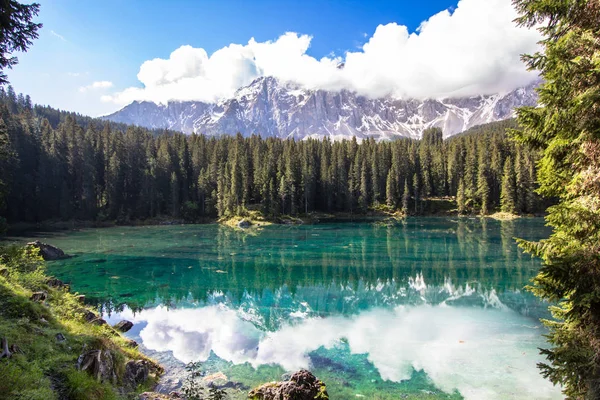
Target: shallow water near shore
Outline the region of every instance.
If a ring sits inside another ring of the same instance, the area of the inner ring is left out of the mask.
[[[539,261],[521,252],[512,238],[540,239],[550,234],[542,219],[502,221],[461,218],[414,218],[392,227],[363,223],[335,223],[310,226],[269,226],[259,230],[240,231],[217,225],[162,226],[91,229],[51,235],[44,239],[76,257],[49,263],[49,272],[68,282],[101,310],[110,323],[125,318],[136,324],[127,335],[138,341],[142,349],[165,365],[168,370],[161,389],[168,391],[182,382],[182,366],[188,361],[203,361],[203,371],[218,384],[226,385],[233,397],[244,398],[250,387],[279,378],[287,372],[307,367],[326,382],[331,399],[465,398],[470,399],[561,399],[560,391],[541,377],[535,363],[543,361],[536,348],[544,346],[543,331],[538,319],[547,315],[547,307],[523,289],[539,268]]]

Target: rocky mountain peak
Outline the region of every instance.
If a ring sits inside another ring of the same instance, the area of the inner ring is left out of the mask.
[[[213,103],[193,101],[181,102],[171,102],[166,105],[159,105],[149,102],[135,102],[104,118],[112,121],[134,124],[151,128],[166,128],[189,133],[195,132],[210,135],[234,134],[239,132],[246,136],[253,134],[301,140],[309,137],[339,139],[355,137],[361,139],[373,137],[377,140],[388,140],[398,137],[420,137],[422,131],[430,127],[440,127],[447,137],[481,124],[511,118],[516,107],[537,104],[536,83],[509,93],[437,100],[396,99],[389,97],[373,99],[345,90],[337,92],[332,91],[304,89],[292,83],[282,82],[273,77],[261,77],[236,91],[232,98]]]

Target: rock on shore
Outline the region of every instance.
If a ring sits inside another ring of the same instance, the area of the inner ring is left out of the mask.
[[[63,259],[69,257],[64,252],[64,251],[59,248],[49,244],[41,242],[38,240],[31,242],[27,243],[27,246],[37,248],[39,249],[39,253],[45,261]]]
[[[311,400],[318,399],[322,400],[329,399],[325,384],[310,372],[305,370],[300,370],[292,375],[289,381],[279,382],[272,382],[264,384],[252,390],[249,394],[249,398],[253,400],[276,400],[283,399],[306,400]]]

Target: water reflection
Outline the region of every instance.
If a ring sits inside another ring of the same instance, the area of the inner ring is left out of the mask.
[[[131,334],[146,350],[171,354],[178,361],[203,360],[206,370],[222,371],[245,387],[279,378],[282,372],[308,366],[330,385],[333,399],[348,399],[360,394],[368,398],[395,399],[406,394],[434,398],[504,399],[509,398],[560,398],[560,391],[541,378],[535,365],[540,359],[536,348],[544,344],[537,318],[546,314],[546,306],[522,290],[539,267],[539,262],[520,252],[512,239],[516,236],[534,240],[548,236],[542,220],[497,221],[473,219],[421,218],[393,227],[380,227],[369,224],[331,224],[295,227],[272,226],[254,235],[217,226],[196,226],[121,228],[83,231],[51,239],[53,243],[77,257],[51,264],[51,272],[72,284],[73,289],[85,293],[113,322],[124,317],[137,323]]]
[[[216,226],[200,226],[141,228],[89,231],[52,240],[79,257],[52,265],[52,272],[73,283],[74,288],[85,292],[91,300],[108,309],[126,305],[134,310],[160,304],[184,304],[190,301],[205,303],[216,293],[226,295],[239,304],[246,296],[261,297],[282,290],[289,291],[293,296],[297,291],[314,290],[336,299],[346,291],[384,285],[394,291],[407,284],[409,278],[421,274],[430,285],[443,286],[448,279],[458,286],[469,286],[484,291],[494,290],[500,296],[520,290],[535,273],[540,263],[519,252],[512,238],[516,236],[534,239],[546,236],[547,232],[540,220],[508,221],[430,219],[411,219],[401,227],[377,227],[367,224],[342,224],[305,227],[272,227],[255,236]],[[348,309],[345,302],[336,301],[337,308],[327,302],[315,307],[324,312],[354,312],[365,308],[360,305]]]
[[[202,308],[169,310],[162,306],[136,313],[126,310],[118,317],[126,317],[145,325],[139,336],[148,349],[160,351],[172,351],[175,358],[185,362],[193,360],[206,361],[212,354],[233,364],[248,363],[256,368],[262,365],[278,365],[289,371],[301,368],[313,368],[312,355],[321,348],[332,352],[348,350],[351,354],[362,354],[376,369],[381,378],[395,383],[410,379],[414,371],[424,371],[436,387],[447,393],[457,391],[466,399],[557,398],[557,391],[539,375],[535,365],[539,360],[536,348],[541,342],[539,327],[528,319],[510,310],[465,307],[420,305],[409,307],[400,306],[392,309],[374,308],[351,317],[333,316],[322,318],[299,317],[295,320],[288,320],[276,331],[261,329],[262,322],[250,314],[219,306],[207,306]]]

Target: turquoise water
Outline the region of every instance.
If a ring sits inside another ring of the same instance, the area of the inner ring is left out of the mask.
[[[216,225],[122,227],[55,234],[44,239],[76,257],[49,264],[50,272],[69,283],[104,313],[111,323],[126,317],[136,324],[128,334],[140,343],[144,351],[160,360],[169,370],[163,382],[163,391],[177,387],[181,380],[181,366],[188,361],[202,361],[207,375],[219,372],[228,378],[217,383],[229,385],[231,396],[242,398],[249,388],[259,383],[280,378],[286,372],[308,367],[326,382],[332,399],[464,398],[471,399],[540,399],[561,398],[559,390],[541,378],[535,364],[541,360],[537,348],[545,344],[538,318],[546,315],[546,307],[522,289],[539,268],[539,262],[520,252],[512,238],[540,239],[550,234],[542,219],[526,219],[504,222],[475,219],[415,218],[396,226],[379,226],[367,223],[324,224],[311,226],[268,226],[259,231],[239,231]]]

